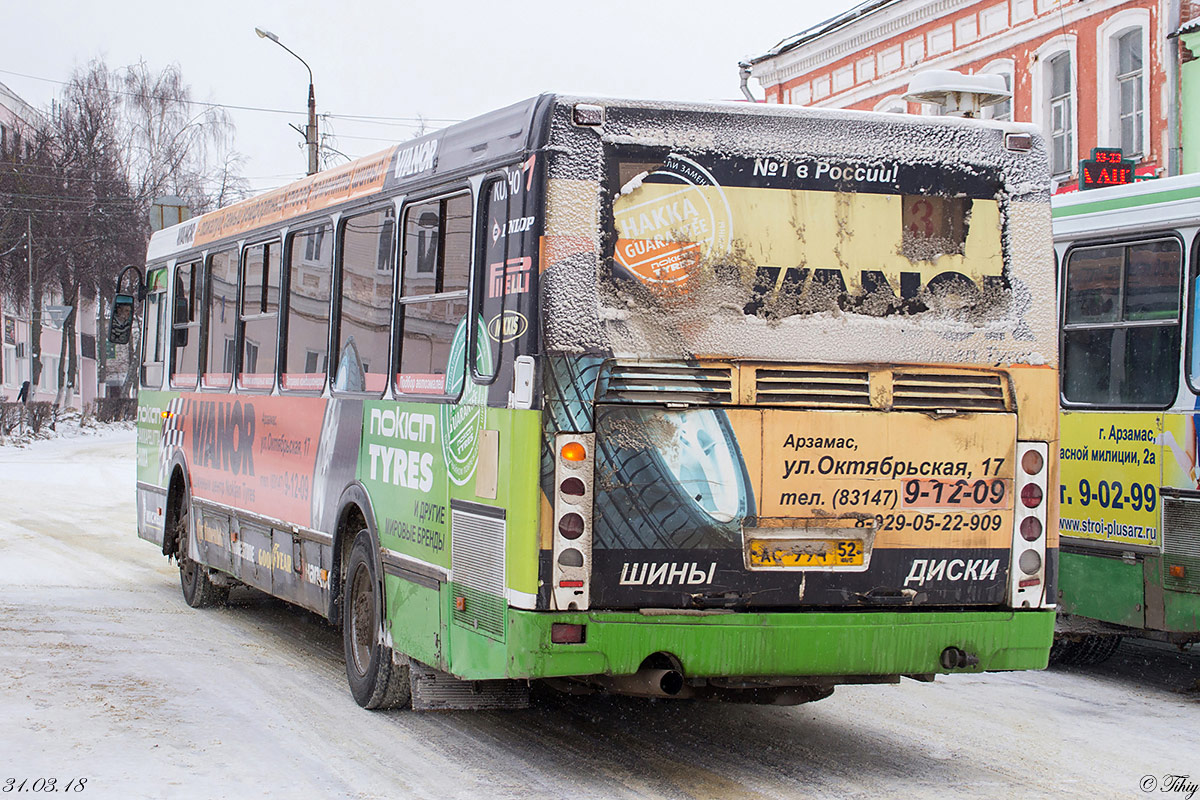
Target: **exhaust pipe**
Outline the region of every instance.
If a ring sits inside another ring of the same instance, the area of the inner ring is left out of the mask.
[[[642,669],[633,675],[604,676],[597,681],[611,692],[634,696],[684,698],[693,696],[691,687],[687,686],[681,672],[671,669]]]
[[[947,670],[964,668],[979,665],[979,659],[977,655],[966,652],[959,648],[951,646],[943,650],[940,657],[940,663]]]

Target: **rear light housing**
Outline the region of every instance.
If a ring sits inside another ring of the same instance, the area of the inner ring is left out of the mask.
[[[552,607],[557,610],[586,610],[589,606],[592,545],[592,518],[594,479],[593,471],[595,434],[557,434],[555,441],[555,471],[552,579]]]
[[[1050,500],[1048,493],[1049,466],[1048,445],[1042,442],[1018,442],[1015,481],[1014,525],[1009,574],[1009,591],[1010,605],[1014,608],[1044,608],[1053,606],[1053,599],[1046,594],[1046,551],[1048,508]]]

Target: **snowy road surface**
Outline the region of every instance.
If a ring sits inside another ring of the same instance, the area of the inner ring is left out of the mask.
[[[38,442],[26,449],[0,446],[0,791],[52,777],[60,794],[69,780],[87,778],[79,797],[506,798],[940,798],[1187,797],[1188,791],[1142,792],[1142,776],[1185,775],[1200,783],[1200,652],[1127,642],[1107,665],[1024,673],[939,678],[936,683],[841,688],[827,701],[791,708],[731,706],[557,695],[538,691],[526,712],[372,713],[356,707],[345,685],[339,634],[316,617],[250,591],[235,592],[231,606],[197,612],[183,604],[176,569],[134,532],[133,431]]]

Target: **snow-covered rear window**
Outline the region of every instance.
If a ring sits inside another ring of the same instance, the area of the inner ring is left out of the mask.
[[[653,153],[629,147],[610,151],[609,258],[600,278],[625,306],[653,311],[660,306],[699,303],[705,295],[718,294],[725,309],[733,301],[745,315],[773,319],[833,310],[876,317],[936,313],[978,321],[1005,313],[1011,299],[1002,242],[999,178],[992,174],[881,160],[858,162],[825,158],[756,158],[681,152]]]

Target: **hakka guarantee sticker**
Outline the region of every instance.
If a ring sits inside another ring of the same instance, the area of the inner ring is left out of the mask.
[[[701,265],[728,252],[733,217],[723,190],[709,171],[692,160],[678,154],[672,154],[654,171],[641,173],[626,184],[613,204],[614,221],[618,234],[614,254],[615,262],[653,290],[684,290]]]

